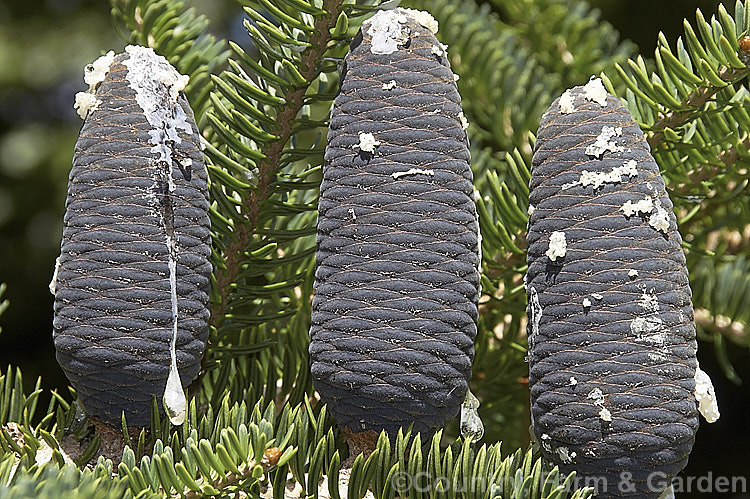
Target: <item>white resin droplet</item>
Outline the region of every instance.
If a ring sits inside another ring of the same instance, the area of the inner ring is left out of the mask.
[[[580,185],[584,187],[592,185],[595,190],[607,183],[617,183],[622,182],[625,175],[631,178],[638,175],[636,167],[637,163],[633,160],[629,160],[619,167],[614,168],[608,172],[594,172],[586,170],[582,171],[580,179],[577,181],[565,184],[560,189],[565,190]]]
[[[461,125],[464,130],[468,129],[469,125],[469,124],[463,112],[460,112],[459,114],[459,118]]]
[[[391,54],[407,43],[411,34],[409,27],[404,25],[410,18],[428,29],[434,34],[438,32],[438,23],[429,13],[413,9],[398,8],[391,10],[381,10],[377,12],[370,18],[363,22],[363,31],[371,37],[371,47],[370,51],[374,54]],[[444,52],[445,46],[437,47]]]
[[[54,272],[51,280],[49,284],[49,290],[52,295],[55,295],[56,293],[57,280],[60,267],[60,257],[57,257],[55,264]]]
[[[397,85],[396,81],[395,80],[391,80],[387,83],[385,83],[382,85],[382,89],[385,90],[390,90],[396,87]]]
[[[673,486],[670,484],[664,491],[662,494],[658,499],[675,499],[675,496]]]
[[[89,113],[97,110],[101,102],[93,93],[87,92],[78,92],[75,96],[74,108],[82,119],[85,119]]]
[[[374,135],[371,133],[367,133],[359,132],[359,143],[354,145],[353,148],[357,148],[365,152],[374,153],[375,147],[379,146],[381,143],[380,141],[375,139]]]
[[[703,372],[698,366],[695,376],[695,388],[694,395],[698,404],[698,409],[708,423],[712,423],[718,420],[720,416],[715,391],[711,380],[707,373]]]
[[[163,403],[165,411],[172,424],[178,426],[183,424],[186,416],[186,411],[187,401],[183,390],[175,361],[172,361],[169,375],[163,397]]]
[[[81,118],[85,119],[89,113],[95,111],[102,102],[95,97],[95,89],[105,78],[114,60],[115,55],[113,51],[109,51],[107,54],[100,57],[92,63],[87,65],[84,69],[84,82],[89,85],[88,91],[76,93],[74,107]]]
[[[552,438],[546,433],[541,435],[540,440],[541,445],[546,451],[551,452],[552,452],[551,439]]]
[[[600,409],[599,413],[599,417],[602,421],[607,422],[612,422],[612,415],[610,411],[604,406],[605,402],[605,396],[603,392],[599,388],[595,388],[588,394],[587,399],[593,400],[595,406]]]
[[[607,107],[607,91],[603,84],[601,79],[592,75],[589,82],[583,87],[585,100],[596,102],[602,107]]]
[[[390,54],[398,50],[398,47],[404,45],[409,39],[409,31],[408,27],[402,25],[407,22],[407,17],[402,13],[400,9],[394,10],[378,11],[375,15],[363,23],[363,27],[367,25],[366,32],[371,38],[371,52],[374,54]]]
[[[647,214],[653,212],[653,202],[650,197],[646,196],[645,198],[636,202],[628,201],[625,202],[619,210],[624,213],[626,217],[630,217],[636,214],[640,213]]]
[[[569,88],[562,95],[559,101],[560,109],[561,114],[567,114],[571,113],[575,111],[574,104],[574,97]]]
[[[533,348],[533,343],[538,334],[543,310],[539,301],[538,294],[534,287],[530,287],[529,292],[529,306],[531,315],[530,319],[532,323],[532,336],[528,339],[529,343],[529,349]]]
[[[436,21],[432,15],[425,11],[421,11],[416,9],[406,8],[401,8],[397,9],[403,12],[411,17],[417,22],[421,25],[428,29],[434,34],[438,33],[439,26],[438,21]]]
[[[90,86],[90,90],[94,90],[97,85],[103,81],[111,66],[114,61],[115,55],[114,51],[110,51],[105,55],[101,56],[92,63],[88,65],[84,68],[84,82]]]
[[[657,297],[652,288],[648,293],[644,286],[639,302],[640,306],[648,311],[653,312],[658,312],[660,308]]]
[[[569,451],[569,447],[562,446],[558,448],[557,447],[556,452],[561,461],[566,464],[571,464],[578,455],[574,452]]]
[[[659,200],[655,200],[654,207],[656,210],[649,219],[649,225],[658,230],[666,234],[668,233],[669,229],[669,216],[666,210],[660,204]]]
[[[461,407],[460,424],[460,430],[461,434],[464,439],[470,439],[477,441],[483,437],[484,433],[484,426],[479,416],[478,411],[480,404],[479,400],[475,397],[473,393],[469,390]]]
[[[599,416],[601,420],[607,422],[611,422],[612,420],[612,416],[610,411],[606,408],[602,407],[599,413]]]
[[[548,249],[545,253],[551,261],[555,261],[559,258],[565,257],[567,249],[567,243],[565,233],[561,231],[554,231],[550,236]]]

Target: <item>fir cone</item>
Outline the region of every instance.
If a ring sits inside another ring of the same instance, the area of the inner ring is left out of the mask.
[[[552,104],[541,120],[531,171],[527,285],[530,379],[533,427],[546,458],[559,465],[564,472],[577,471],[582,484],[598,487],[598,497],[656,498],[686,464],[698,425],[696,378],[703,374],[697,367],[695,330],[687,269],[672,203],[643,134],[628,111],[615,97],[607,94],[599,78],[568,91]]]
[[[111,52],[87,68],[85,78],[91,89],[76,96],[76,106],[85,120],[77,142],[69,180],[60,257],[51,287],[55,294],[54,341],[58,360],[90,415],[111,425],[119,426],[123,410],[129,425],[148,425],[153,397],[165,403],[168,415],[176,425],[182,422],[185,401],[183,389],[198,373],[207,335],[208,295],[211,271],[207,179],[194,118],[182,91],[188,80],[148,48],[129,46],[125,53],[116,56]]]
[[[443,46],[436,40],[437,23],[428,14],[407,9],[380,12],[364,23],[347,56],[340,92],[334,101],[319,204],[317,264],[309,351],[314,385],[340,424],[353,432],[387,430],[393,437],[398,428],[414,422],[414,431],[428,432],[455,416],[468,390],[476,331],[479,272],[478,221],[472,197],[472,176],[460,98]]]

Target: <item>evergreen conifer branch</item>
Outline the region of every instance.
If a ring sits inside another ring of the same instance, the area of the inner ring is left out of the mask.
[[[250,240],[258,225],[260,206],[269,196],[269,185],[281,162],[281,156],[293,132],[293,122],[305,104],[304,97],[308,89],[319,73],[319,62],[326,50],[330,35],[329,30],[335,26],[343,0],[327,0],[323,8],[326,14],[319,16],[314,25],[315,32],[310,38],[308,47],[302,55],[299,86],[292,87],[284,97],[285,104],[277,116],[274,129],[275,139],[263,153],[263,157],[258,164],[258,176],[256,189],[251,190],[241,208],[247,222],[237,226],[233,240],[228,246],[225,252],[226,257],[225,270],[217,274],[217,288],[219,292],[219,302],[215,303],[212,312],[212,322],[226,314],[229,297],[229,284],[236,282],[240,268],[241,252],[249,246]]]
[[[719,154],[718,158],[725,167],[729,167],[737,162],[743,154],[743,151],[750,150],[750,134],[739,143],[731,146]],[[703,180],[699,178],[698,181]]]
[[[718,77],[726,84],[719,87],[708,82],[699,86],[684,100],[680,104],[677,110],[670,110],[649,128],[654,131],[646,140],[652,148],[657,148],[666,138],[663,130],[667,128],[674,129],[695,118],[701,107],[726,85],[734,83],[745,77],[748,73],[748,68],[733,68],[721,67],[717,72]],[[736,158],[736,149],[732,147],[735,152],[732,158],[720,158],[725,165],[731,164]],[[665,53],[663,46],[659,52]],[[618,70],[622,71],[619,65]]]
[[[91,469],[80,471],[69,465],[59,469],[56,464],[50,463],[38,467],[34,470],[28,470],[19,463],[15,463],[13,455],[8,455],[0,461],[0,480],[4,484],[9,483],[2,491],[3,498],[16,499],[62,497],[73,499],[89,499],[93,497],[104,499],[120,499],[133,497],[128,491],[127,480],[112,479],[112,463],[101,462]],[[160,496],[150,491],[145,491],[139,498],[148,499]]]
[[[650,71],[644,59],[628,60],[626,65],[616,64],[614,73],[627,88],[625,95],[628,106],[647,135],[653,153],[665,174],[671,191],[683,197],[698,194],[708,204],[723,202],[721,196],[711,200],[707,195],[714,190],[727,191],[738,177],[738,165],[747,155],[747,145],[750,129],[750,116],[745,109],[750,97],[743,83],[750,73],[747,64],[747,45],[742,38],[747,28],[746,23],[747,2],[738,0],[735,5],[735,17],[730,16],[722,4],[709,22],[700,11],[696,12],[696,28],[684,21],[685,38],[679,38],[673,51],[664,35],[660,34],[655,55],[655,69]],[[610,92],[618,92],[604,73],[603,78]],[[678,198],[676,202],[678,206],[683,202]]]
[[[320,60],[328,48],[327,43],[330,36],[329,29],[335,25],[341,1],[329,0],[325,7],[333,10],[317,12],[318,17],[311,27],[313,31],[299,60],[284,59],[288,80],[251,61],[237,45],[232,46],[242,61],[250,62],[250,67],[256,70],[261,83],[267,78],[267,85],[280,91],[283,97],[270,98],[267,104],[277,113],[269,122],[260,124],[270,129],[265,138],[265,147],[261,147],[254,156],[257,160],[256,187],[249,190],[238,207],[240,219],[235,225],[231,239],[223,250],[225,260],[221,265],[222,271],[217,272],[217,283],[218,297],[212,311],[212,321],[216,322],[225,316],[227,310],[231,284],[236,282],[241,266],[242,254],[248,247],[259,222],[261,205],[269,196],[271,183],[282,164],[282,155],[295,131],[293,124],[305,104],[304,97],[320,72]],[[233,93],[233,89],[215,77],[218,92],[216,99]],[[228,79],[237,85],[235,91],[251,91],[252,85],[240,85],[242,73],[239,79]],[[262,34],[250,28],[251,34],[263,40]],[[261,41],[256,44],[262,48],[267,42]],[[264,94],[271,97],[266,90],[258,89]],[[264,115],[262,108],[254,114]],[[237,117],[225,112],[225,117]],[[252,107],[252,95],[248,100]],[[239,65],[234,65],[235,70],[240,69]],[[256,13],[250,17],[258,18]],[[217,116],[214,122],[220,122]],[[269,60],[275,59],[269,55]]]
[[[325,487],[322,477],[327,476],[329,494],[336,496],[341,463],[334,432],[324,406],[317,414],[307,402],[293,407],[286,404],[279,413],[273,403],[265,404],[261,399],[250,409],[244,402],[231,404],[227,396],[215,409],[209,406],[203,416],[198,416],[195,400],[191,401],[185,426],[176,431],[156,420],[154,430],[156,439],[147,453],[139,441],[137,452],[127,445],[117,466],[101,455],[92,466],[80,461],[81,471],[67,464],[56,439],[40,425],[33,432],[27,424],[13,426],[13,437],[4,426],[0,436],[0,482],[6,484],[3,497],[30,497],[29,490],[61,491],[72,497],[88,497],[96,491],[96,497],[150,497],[154,498],[220,496],[240,492],[256,494],[272,489],[275,497],[284,497],[285,490],[296,485],[306,497],[316,497]],[[459,440],[446,448],[441,447],[442,431],[438,431],[422,445],[422,437],[407,430],[399,432],[394,442],[384,433],[379,436],[376,449],[369,456],[359,455],[353,460],[348,482],[348,497],[362,497],[371,489],[376,499],[411,496],[413,480],[431,478],[426,484],[430,495],[463,493],[466,498],[503,497],[541,499],[582,499],[592,497],[591,489],[574,490],[575,475],[561,476],[557,470],[543,466],[536,450],[522,451],[503,457],[499,443],[477,447],[468,440]],[[51,460],[45,465],[36,453],[46,445],[53,449]],[[18,384],[20,378],[0,378],[0,387],[5,392],[7,383]],[[17,385],[20,396],[30,400]],[[83,458],[87,461],[93,456],[86,452]]]
[[[698,260],[694,266],[691,275],[691,285],[696,291],[694,299],[696,307],[695,318],[698,326],[711,335],[721,335],[727,340],[743,347],[750,346],[750,334],[747,330],[747,326],[750,322],[750,298],[746,293],[750,292],[750,268],[746,250],[737,255],[726,254],[720,257],[705,257]]]
[[[265,392],[267,401],[274,398],[282,366],[285,373],[280,392],[299,402],[310,387],[306,349],[312,269],[314,252],[315,214],[327,113],[337,89],[337,72],[350,38],[347,20],[357,12],[340,1],[329,1],[318,8],[309,3],[291,0],[275,6],[279,27],[269,24],[259,12],[265,3],[244,2],[251,21],[245,26],[261,56],[256,59],[249,56],[236,44],[231,44],[236,56],[227,71],[214,78],[213,108],[206,120],[215,132],[206,148],[212,180],[211,194],[216,203],[213,212],[215,278],[211,332],[204,366],[221,368],[205,386],[215,401],[227,388],[239,398],[249,390]],[[242,358],[246,349],[260,342],[273,350]]]

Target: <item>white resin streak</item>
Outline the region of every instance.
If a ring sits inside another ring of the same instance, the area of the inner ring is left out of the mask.
[[[541,320],[543,314],[543,310],[539,301],[538,294],[534,287],[529,287],[528,291],[529,295],[530,320],[532,324],[532,329],[531,334],[528,339],[529,348],[529,352],[531,352],[537,337],[538,337]]]
[[[559,100],[560,112],[563,114],[569,114],[575,111],[574,104],[574,100],[575,98],[570,89],[567,89],[562,95]]]
[[[172,423],[176,425],[182,425],[185,419],[187,402],[182,387],[177,367],[176,350],[176,346],[178,331],[178,304],[176,274],[176,245],[173,237],[167,236],[167,242],[169,249],[169,272],[171,307],[172,317],[172,337],[170,345],[170,370],[163,398],[164,408]]]
[[[382,143],[380,141],[375,139],[374,134],[370,133],[359,132],[359,143],[354,145],[353,144],[353,148],[357,148],[364,152],[374,153],[376,147]]]
[[[127,78],[129,85],[135,92],[135,98],[152,128],[149,132],[150,136],[151,152],[156,154],[158,162],[166,163],[167,188],[170,198],[174,196],[176,189],[173,176],[172,148],[182,142],[179,133],[180,129],[191,134],[192,129],[184,111],[177,101],[179,94],[187,85],[188,77],[180,74],[161,56],[157,55],[152,49],[144,47],[128,46],[126,50],[130,57],[123,63],[128,69]],[[176,353],[179,315],[177,289],[177,243],[173,228],[168,227],[157,202],[156,210],[160,215],[165,234],[165,242],[167,246],[172,320],[172,337],[170,343],[170,369],[163,397],[164,409],[173,425],[182,425],[185,419],[187,402],[182,386],[177,366]],[[154,180],[156,186],[161,177]]]
[[[411,168],[410,170],[404,171],[395,172],[391,174],[391,178],[397,179],[400,177],[410,175],[419,175],[434,176],[434,170],[425,170],[417,168]]]

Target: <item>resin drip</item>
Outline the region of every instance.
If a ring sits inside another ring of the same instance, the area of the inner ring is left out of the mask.
[[[176,190],[174,179],[173,148],[182,142],[178,131],[192,132],[187,116],[177,100],[180,92],[187,86],[188,77],[180,74],[162,57],[149,48],[128,45],[126,51],[130,56],[124,63],[128,69],[127,78],[136,94],[136,100],[152,128],[149,132],[152,153],[157,155],[156,161],[159,166],[153,187],[147,195],[155,199],[167,247],[171,304],[172,336],[170,343],[170,369],[163,397],[164,409],[173,424],[180,425],[184,422],[187,403],[177,367],[176,348],[177,344],[179,311],[177,292],[177,242],[174,229],[173,197]]]

